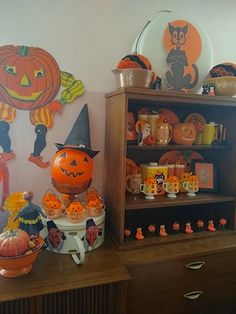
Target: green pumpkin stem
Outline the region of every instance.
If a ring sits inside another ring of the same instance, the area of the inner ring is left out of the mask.
[[[29,47],[25,46],[20,46],[17,53],[22,56],[30,55],[29,54]]]
[[[15,231],[13,229],[9,229],[8,234],[8,236],[15,236]]]

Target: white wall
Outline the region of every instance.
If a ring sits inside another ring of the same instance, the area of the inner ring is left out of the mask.
[[[54,128],[48,132],[46,149],[41,153],[48,161],[56,151],[53,143],[58,142],[63,143],[84,103],[88,102],[90,118],[92,149],[98,149],[102,152],[94,158],[95,166],[93,186],[102,192],[105,107],[105,93],[115,89],[114,77],[111,71],[122,57],[130,52],[131,47],[137,35],[147,21],[155,12],[166,9],[174,11],[197,22],[208,33],[213,49],[214,65],[226,61],[236,62],[236,0],[230,0],[223,1],[217,0],[183,0],[179,1],[161,0],[95,0],[91,1],[73,0],[0,0],[0,46],[7,44],[35,46],[45,49],[55,57],[61,69],[72,73],[78,78],[84,81],[86,86],[86,94],[75,103],[66,105],[62,116],[56,117]],[[29,123],[28,112],[18,111],[17,118],[11,130],[12,145],[17,156],[16,159],[8,162],[10,173],[10,192],[28,190],[32,190],[38,203],[47,189],[51,187],[50,169],[41,169],[27,161],[28,155],[32,152],[34,139],[34,127]]]

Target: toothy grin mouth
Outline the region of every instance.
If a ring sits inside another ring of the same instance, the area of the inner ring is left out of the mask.
[[[75,177],[83,175],[84,172],[75,172],[77,173],[70,172],[61,167],[61,170],[66,176],[70,176],[75,178]]]

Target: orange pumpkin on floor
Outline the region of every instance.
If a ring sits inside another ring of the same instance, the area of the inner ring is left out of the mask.
[[[192,123],[178,123],[173,126],[173,128],[172,139],[174,143],[184,145],[192,145],[194,142],[196,138],[196,128],[194,124]]]
[[[69,194],[78,194],[83,192],[90,186],[92,179],[93,165],[93,161],[91,157],[86,153],[80,150],[73,149],[66,147],[56,152],[54,156],[51,161],[51,169],[52,181],[55,187],[60,193]]]

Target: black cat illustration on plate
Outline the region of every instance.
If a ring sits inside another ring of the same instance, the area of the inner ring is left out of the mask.
[[[186,35],[188,31],[188,23],[182,27],[178,26],[171,25],[173,24],[168,23],[168,30],[171,37],[171,42],[174,46],[169,52],[167,56],[166,61],[170,68],[166,73],[166,80],[170,88],[171,89],[177,91],[186,91],[193,88],[198,84],[199,76],[199,72],[198,68],[196,64],[192,64],[193,70],[193,74],[189,73],[185,74],[185,68],[189,66],[189,61],[184,47],[186,43]]]

